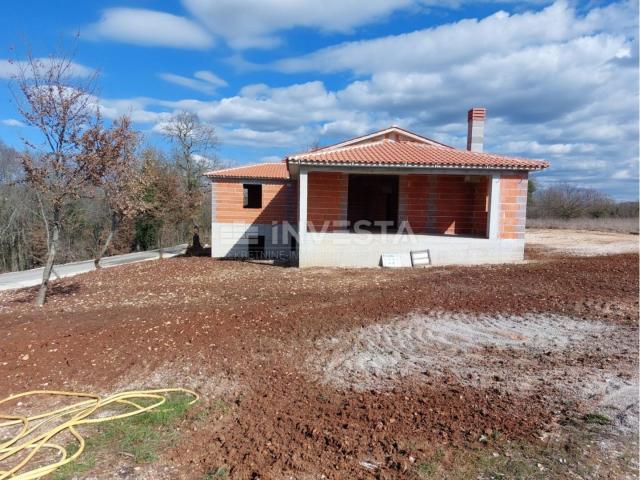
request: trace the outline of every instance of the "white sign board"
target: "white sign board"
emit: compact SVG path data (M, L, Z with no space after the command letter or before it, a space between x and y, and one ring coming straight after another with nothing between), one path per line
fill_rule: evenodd
M431 265L431 261L430 254L429 250L422 251L411 251L411 262L414 267Z
M411 262L410 255L406 253L391 253L387 254L382 254L382 266L385 267L397 268L406 267L411 267Z

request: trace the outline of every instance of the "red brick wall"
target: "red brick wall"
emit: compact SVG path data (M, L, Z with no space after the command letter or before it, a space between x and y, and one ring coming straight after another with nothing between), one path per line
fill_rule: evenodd
M487 229L488 227L489 197L489 186L491 181L491 177L484 177L479 177L480 181L474 185L473 203L474 205L472 212L472 229L471 234L473 235L486 237L488 233Z
M427 218L428 214L429 192L433 192L435 196L435 191L432 187L429 176L424 175L401 175L399 178L399 223L407 222L414 233L427 233Z
M338 222L346 222L347 214L347 203L348 175L337 172L308 172L308 181L307 216L308 230L312 228L317 231L321 230L325 222L330 222L330 227L327 231L340 230L340 223L336 224Z
M465 175L437 175L436 179L437 189L437 200L435 210L430 212L435 221L435 231L432 226L430 231L436 233L471 235L474 231L481 231L483 235L486 230L486 216L484 222L473 221L477 215L482 213L486 206L485 202L476 202L476 189L482 184L478 182L465 182Z
M270 224L274 222L296 222L296 189L294 185L277 182L268 182L262 183L262 208L243 208L243 180L225 181L217 180L212 184L213 192L213 221L221 223L232 223L236 222L243 223Z
M400 221L408 221L414 233L421 234L452 234L486 236L488 201L488 176L471 177L473 181L465 181L465 175L414 175L400 176L400 206L399 213Z
M486 236L489 177L480 176L480 182L464 182L464 175L427 175L414 174L399 176L399 222L408 221L415 234L456 234ZM247 223L297 222L297 185L274 182L262 183L262 209L243 209L243 181L215 181L213 185L214 191L214 210L213 221L224 223L242 222ZM315 230L321 229L325 221L332 222L333 229L341 229L334 222L346 222L348 187L348 175L336 172L309 172L308 177L308 221L313 223ZM501 175L499 237L506 239L524 239L527 190L527 173L514 173Z
M523 239L525 229L527 197L528 177L528 173L514 173L512 174L502 174L500 180L500 219L499 238L508 239Z

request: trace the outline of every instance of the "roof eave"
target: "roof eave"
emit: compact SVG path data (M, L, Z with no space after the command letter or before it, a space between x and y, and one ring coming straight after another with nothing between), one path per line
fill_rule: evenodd
M293 164L307 166L325 166L348 167L369 167L392 168L408 168L431 169L463 169L476 170L480 169L485 170L503 170L532 171L543 170L549 167L549 165L531 166L512 166L490 165L462 165L440 164L429 164L429 165L414 163L394 163L354 162L330 162L308 161L301 159L294 159L288 158L287 161Z
M229 176L207 175L203 175L206 177L213 180L264 180L286 182L292 179L289 177L275 177L253 176Z

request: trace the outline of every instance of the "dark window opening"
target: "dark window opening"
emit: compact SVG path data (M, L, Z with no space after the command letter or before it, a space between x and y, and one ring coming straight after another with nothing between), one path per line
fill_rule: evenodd
M396 231L398 226L398 191L399 177L394 175L349 175L347 217L351 230L365 230L375 232Z
M262 184L243 184L243 208L262 208Z
M249 235L248 238L248 254L249 258L256 259L263 259L265 256L265 235Z

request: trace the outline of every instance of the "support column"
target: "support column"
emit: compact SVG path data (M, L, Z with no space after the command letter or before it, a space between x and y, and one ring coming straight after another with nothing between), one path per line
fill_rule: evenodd
M298 253L299 259L301 258L303 245L307 232L307 208L308 176L307 171L304 167L300 167L298 186L298 242Z
M496 173L491 175L489 193L489 209L487 230L488 230L488 239L499 239L500 221L501 214L500 209L500 174Z
M209 243L211 246L211 257L215 257L214 252L215 250L214 245L214 241L219 243L219 239L216 237L217 233L215 227L216 222L217 224L217 213L216 188L216 184L214 180L210 181L211 195L211 226Z

